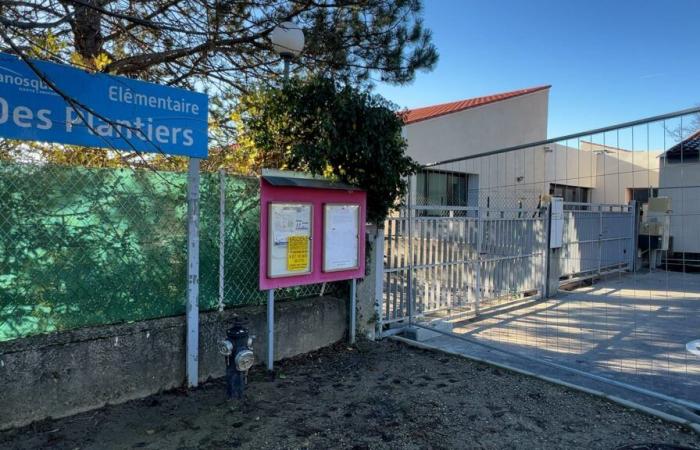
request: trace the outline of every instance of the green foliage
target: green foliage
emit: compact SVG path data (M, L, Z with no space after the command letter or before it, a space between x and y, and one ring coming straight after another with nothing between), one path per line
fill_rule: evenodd
M349 84L370 85L373 79L400 85L412 81L419 70L431 70L437 62L438 56L430 30L423 25L422 0L350 0L286 1L177 0L122 1L86 0L76 1L45 0L0 2L0 23L4 32L0 38L0 51L21 51L27 55L75 65L90 70L117 74L185 88L206 91L210 97L210 117L212 125L218 129L211 137L220 146L226 145L229 128L228 113L241 95L257 82L269 82L280 75L282 63L269 42L269 33L282 22L292 21L301 27L307 37L304 51L292 69L299 73L332 76Z
M255 168L278 168L303 171L328 176L366 189L368 193L368 221L380 223L401 198L406 188L406 177L418 170L418 164L405 154L406 143L401 134L403 121L391 104L382 98L324 78L313 78L308 80L290 80L282 89L262 88L242 98L239 107L233 115L239 129L239 151L253 162Z

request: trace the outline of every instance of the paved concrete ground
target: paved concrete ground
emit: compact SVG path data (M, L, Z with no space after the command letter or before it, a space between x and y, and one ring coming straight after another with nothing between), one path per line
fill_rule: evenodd
M550 361L700 404L700 357L686 351L686 343L700 338L700 274L657 271L651 273L621 274L586 287L560 294L557 298L521 304L486 313L478 320L455 322L453 332L461 336L544 361ZM633 394L626 390L570 374L543 364L495 351L446 336L440 336L424 341L430 345L507 364L534 372L583 385L670 412L674 408L655 399Z

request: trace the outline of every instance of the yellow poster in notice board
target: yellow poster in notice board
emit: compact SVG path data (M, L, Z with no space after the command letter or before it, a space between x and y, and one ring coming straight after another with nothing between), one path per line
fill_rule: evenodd
M287 271L294 271L307 270L309 263L309 236L298 235L296 236L288 236L287 245Z

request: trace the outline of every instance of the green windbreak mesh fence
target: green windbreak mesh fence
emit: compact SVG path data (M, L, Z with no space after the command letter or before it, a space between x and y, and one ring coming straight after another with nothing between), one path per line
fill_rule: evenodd
M0 340L77 327L159 317L181 313L184 309L186 257L185 198L186 176L182 174L160 173L128 169L91 169L58 166L2 163L0 167L0 318Z
M184 314L186 291L186 174L130 169L92 169L41 164L4 163L0 164L0 340L8 340L41 333ZM259 195L257 179L225 176L225 276L223 303L228 306L263 304L266 295L258 291L258 234ZM201 175L200 232L200 309L211 310L219 305L219 256L220 174ZM320 285L280 291L277 298L299 297L318 293Z

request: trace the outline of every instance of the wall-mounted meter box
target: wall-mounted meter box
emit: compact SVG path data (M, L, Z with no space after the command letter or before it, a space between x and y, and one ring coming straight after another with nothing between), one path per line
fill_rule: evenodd
M551 210L550 233L550 248L552 249L561 248L563 244L564 218L564 205L563 198L559 197L552 197L550 205Z

